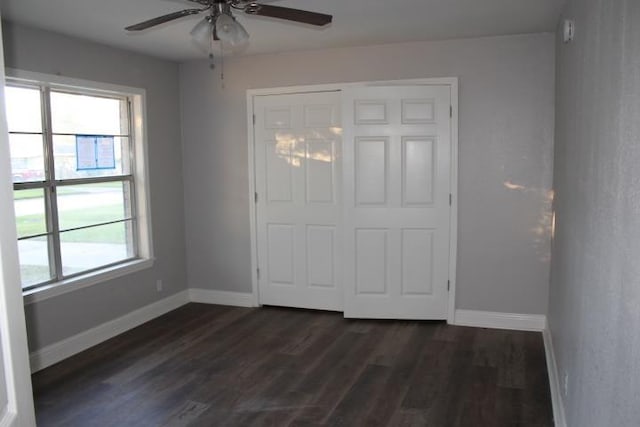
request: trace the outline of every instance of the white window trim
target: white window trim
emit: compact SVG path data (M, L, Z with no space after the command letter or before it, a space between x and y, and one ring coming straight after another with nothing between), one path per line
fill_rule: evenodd
M146 93L144 89L52 75L8 68L5 75L15 81L22 81L26 83L48 83L61 87L66 87L70 89L93 90L103 93L111 93L119 95L125 94L131 97L133 125L132 133L134 142L135 165L134 170L134 179L136 191L137 232L139 258L132 261L98 270L90 273L40 287L23 292L24 303L29 304L41 301L111 280L149 268L153 265L154 261L152 234L152 224L150 204L150 192L147 131L146 126Z

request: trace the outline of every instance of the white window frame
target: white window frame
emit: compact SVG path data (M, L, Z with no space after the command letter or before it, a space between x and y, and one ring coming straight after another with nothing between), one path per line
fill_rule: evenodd
M137 257L130 261L94 270L66 279L23 291L24 303L29 304L98 284L151 267L154 263L149 187L145 97L147 93L144 89L52 75L13 69L6 69L7 84L48 85L54 89L67 90L74 92L94 93L108 96L127 97L130 101L131 128L130 132L134 163L130 166L135 188L134 209L136 214L134 231L137 244Z

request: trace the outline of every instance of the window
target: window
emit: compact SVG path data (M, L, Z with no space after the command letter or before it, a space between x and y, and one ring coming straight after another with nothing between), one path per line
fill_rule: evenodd
M149 225L143 172L145 168L141 132L141 94L101 90L94 87L81 87L23 79L7 79L5 91L20 264L23 290L27 292L49 288L130 265L144 259L150 259Z

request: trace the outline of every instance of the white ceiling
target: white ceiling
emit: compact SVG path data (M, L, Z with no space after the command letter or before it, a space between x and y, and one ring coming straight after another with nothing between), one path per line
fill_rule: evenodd
M274 4L330 14L334 16L333 23L323 29L273 19L235 14L251 35L250 44L241 54L251 54L398 42L501 35L554 31L564 0L285 0L277 1L271 0ZM189 32L200 18L192 16L168 23L140 33L127 33L123 27L154 17L198 5L178 0L2 0L2 14L5 19L168 59L182 61L205 56L190 39Z

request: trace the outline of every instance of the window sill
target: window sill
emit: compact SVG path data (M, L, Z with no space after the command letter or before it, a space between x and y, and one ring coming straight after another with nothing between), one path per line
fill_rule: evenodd
M152 267L154 259L140 259L108 268L82 276L76 277L39 288L23 292L23 296L24 304L27 305L38 302L108 281L120 277Z

